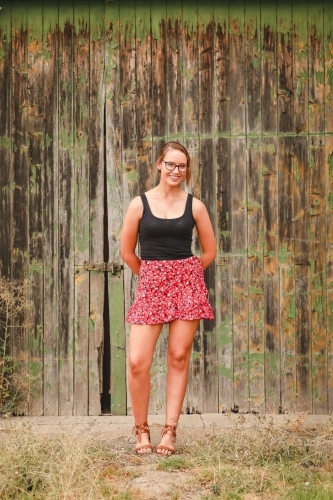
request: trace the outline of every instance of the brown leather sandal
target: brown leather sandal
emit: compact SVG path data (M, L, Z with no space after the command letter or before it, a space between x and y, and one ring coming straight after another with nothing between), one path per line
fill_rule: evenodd
M150 440L150 431L147 422L138 425L136 423L132 431L134 432L136 436L138 441L141 442L141 434L148 434L149 442ZM139 446L135 448L135 453L141 456L141 455L145 455L150 454L153 450L152 446L149 444L144 444L146 445ZM151 452L145 453L138 453L139 450L143 449L145 448Z
M172 442L175 443L176 439L176 430L177 424L173 426L165 424L163 428L161 433L162 437L166 434L168 434L172 436ZM175 449L163 445L159 445L156 450L156 452L159 450L165 450L171 453L166 454L162 453L156 453L159 455L167 457L172 455L175 454Z

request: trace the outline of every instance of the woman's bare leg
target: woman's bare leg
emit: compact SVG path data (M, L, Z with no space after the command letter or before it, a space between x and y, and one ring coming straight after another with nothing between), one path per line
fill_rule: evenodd
M167 383L166 408L166 424L173 426L177 424L180 414L187 386L189 361L194 337L200 320L184 321L178 319L171 322L169 326L168 354L167 357L168 366ZM174 445L171 434L166 434L162 439L160 445L166 446L173 449ZM171 453L161 449L161 453L169 454Z
M131 325L129 341L129 357L128 374L129 388L131 396L132 406L135 423L139 425L147 422L150 391L150 377L149 373L153 358L155 346L163 325L158 323L157 325ZM142 446L149 443L148 434L141 434L141 442L137 441L137 446ZM145 453L149 452L149 448L144 448L138 453Z

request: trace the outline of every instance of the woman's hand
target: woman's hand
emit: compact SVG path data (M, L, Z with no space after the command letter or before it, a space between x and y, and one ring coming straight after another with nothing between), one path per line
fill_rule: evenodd
M192 211L195 222L202 253L199 259L201 263L204 270L207 268L216 257L217 253L217 247L212 225L210 219L208 212L205 206L201 201L196 198L193 198Z
M135 250L137 242L139 226L143 211L143 206L141 198L138 196L131 201L125 216L121 237L121 248L120 250L121 256L124 261L137 276L139 273L141 262L135 253Z

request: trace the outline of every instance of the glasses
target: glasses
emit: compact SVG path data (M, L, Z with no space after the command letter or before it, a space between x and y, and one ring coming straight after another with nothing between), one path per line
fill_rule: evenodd
M166 162L163 160L162 160L165 164L166 169L169 171L174 171L177 166L180 173L184 173L187 171L188 167L188 165L186 164L178 164L178 165L172 162Z

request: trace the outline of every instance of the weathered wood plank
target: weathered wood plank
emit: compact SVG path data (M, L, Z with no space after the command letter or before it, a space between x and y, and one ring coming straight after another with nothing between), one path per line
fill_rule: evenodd
M29 415L34 415L39 416L43 415L44 406L43 387L43 316L44 302L43 289L44 279L43 266L34 264L29 266L28 272L30 309L28 318L29 324L28 353L28 376L29 390L28 409Z
M216 171L215 140L204 136L214 134L214 50L215 44L214 13L213 6L200 4L198 8L198 39L199 61L199 131L200 135L199 150L199 161L198 170L200 186L200 193L199 198L205 203L214 229L216 225ZM216 412L218 408L218 393L216 389L218 382L216 319L202 321L203 359L203 376L201 380L203 397L202 406L202 411L206 413ZM216 269L214 261L205 272L205 280L209 293L209 301L215 311L215 289Z
M228 5L219 5L214 7L215 38L214 61L215 85L215 93L214 97L215 105L215 122L216 132L220 134L229 134L231 129L230 108L230 94L231 90L230 79L230 61L229 52L230 48L229 29L229 18Z
M333 415L333 135L326 135L325 153L326 183L326 201L325 205L326 219L326 281L327 305L327 348L328 352L327 357L328 381L328 413Z
M307 13L307 6L298 0L293 0L292 10L293 20L293 78L294 114L294 132L297 134L307 133L309 126L309 55L307 31L308 22Z
M263 219L264 241L264 324L265 346L265 410L269 413L278 413L281 409L281 387L280 380L281 376L280 359L280 328L279 305L280 296L279 291L279 265L278 254L279 250L278 219L278 180L277 147L277 139L274 137L263 139L262 152L263 176Z
M167 101L166 82L167 74L166 70L167 66L166 60L167 46L167 42L166 33L167 29L166 22L166 3L162 3L157 0L151 0L151 7L152 59L152 100L153 120L152 125L153 147L153 159L155 160L160 149L167 136ZM158 174L155 174L156 182L158 182Z
M76 265L74 279L74 327L74 338L73 359L74 367L73 382L74 386L73 393L73 414L85 416L88 415L88 364L89 360L88 339L88 322L90 310L89 297L89 272L84 270L84 266Z
M58 121L59 127L59 145L58 149L59 163L59 294L59 415L73 415L74 365L74 333L73 329L74 283L74 243L73 239L75 210L74 203L74 194L75 176L73 156L74 130L73 97L73 44L74 40L73 9L65 0L59 0L59 96Z
M261 96L262 92L261 85L261 57L260 34L260 6L247 3L245 5L245 72L244 76L246 80L246 127L247 133L259 133L261 130Z
M278 82L278 132L293 132L294 117L293 74L293 53L292 20L292 15L291 4L288 2L277 4L277 49L278 53L277 60Z
M263 265L263 210L262 206L263 202L263 192L262 159L261 145L258 139L248 140L247 153L247 213L248 219L247 223L248 229L248 304L249 318L248 322L249 336L249 390L250 410L262 412L265 410L265 391L264 386L265 364L264 353L265 355L264 322L264 288Z
M105 128L106 179L105 194L107 202L106 223L108 230L106 245L104 252L105 259L119 261L119 246L123 215L123 175L121 159L121 149L120 92L120 44L119 1L105 4L105 103ZM104 374L109 376L109 380L103 380L103 392L110 392L110 386L113 382L111 375L112 364L110 359L105 358L104 363L108 362L109 366L104 368ZM104 330L104 345L111 342L110 331ZM104 395L110 409L111 409L111 396ZM99 338L94 338L97 346ZM111 326L107 321L105 326ZM123 337L126 331L122 331Z
M216 157L217 173L217 206L216 235L218 250L218 254L216 266L216 324L218 367L219 378L218 383L219 398L218 411L223 412L230 411L233 406L233 332L232 328L233 306L232 281L232 259L231 236L232 226L231 165L231 146L230 139L224 139L220 138L217 143Z
M146 104L152 102L152 62L151 45L152 41L150 19L150 7L145 0L136 1L136 46L135 50L136 64L136 102L137 136L137 168L139 187L140 193L152 188L154 184L155 171L154 160L152 153L152 129L153 113L151 105Z
M104 214L106 202L105 197L105 182L106 178L105 163L104 115L105 97L104 73L105 53L105 27L103 19L104 13L104 6L100 3L90 10L90 115L89 138L89 187L90 209L90 258L92 262L101 262L108 259L105 249L107 237L104 233L105 229L104 222ZM89 415L97 415L101 413L101 399L102 387L99 380L103 362L101 355L101 348L103 341L103 317L105 285L105 275L101 273L90 273L90 300L89 345Z
M58 252L59 236L59 222L58 201L59 195L58 130L58 55L59 51L58 38L58 0L53 0L43 5L43 30L44 76L44 107L45 111L44 124L44 205L45 209L44 222L45 231L44 238L44 343L44 415L58 415L58 352L59 330L59 313L58 309L59 291L59 256Z
M233 273L232 277L233 287L232 291L233 295L233 333L234 343L233 348L234 370L234 410L245 412L249 411L249 385L248 318L248 266L247 249L248 245L247 230L247 200L246 145L245 138L232 138L231 143L231 183L233 196L231 205L232 211L231 233L233 257Z
M329 414L333 414L333 313L333 211L333 137L327 134L333 133L333 67L331 63L333 55L333 7L331 2L325 0L324 5L324 46L325 68L325 123L326 143L325 147L326 169L326 229L327 241L326 250L327 286L327 327L328 363L328 406Z
M118 273L114 276L108 272L109 296L110 326L111 354L111 383L110 387L111 397L111 413L115 415L125 415L127 406L126 385L126 346L124 318L124 283L122 273Z
M184 144L190 153L193 162L195 163L195 158L192 154L197 155L199 147L198 145L199 113L198 107L199 77L198 34L197 28L198 24L198 18L197 7L189 0L183 0L183 11L182 24L183 28L182 37L183 42L182 53L183 54L182 61L183 75L182 73L183 103L184 110L183 117L183 138Z
M231 144L229 138L217 138L216 143L216 235L218 251L216 266L216 280L215 303L217 350L218 380L217 384L218 390L218 409L213 411L225 412L230 411L233 406L233 358L232 303L232 263L231 232L232 214L231 199ZM214 6L215 38L214 63L215 81L214 103L215 113L215 124L216 134L230 134L231 126L230 91L231 93L229 68L230 64L229 52L230 48L229 31L229 18L228 5Z
M0 273L3 277L10 278L11 274L12 222L12 198L13 194L12 171L12 148L11 125L11 111L12 107L11 100L12 96L11 92L12 78L11 69L12 63L11 59L12 55L11 48L11 2L7 0L2 4L3 8L1 13L0 36L0 163L1 167L0 172L0 191L1 195L0 210L0 230L1 234L0 257Z
M182 53L183 83L182 81L184 111L183 116L183 143L188 150L191 157L192 179L188 190L196 196L200 198L198 169L199 159L199 61L198 34L198 6L193 4L190 0L183 0L182 19L183 32L182 36L183 42ZM182 413L191 413L202 411L203 391L201 380L203 360L202 353L203 349L202 338L202 325L197 330L193 343L188 375L188 384L183 406ZM195 246L193 242L192 252L195 252Z
M246 126L245 113L245 57L244 42L245 38L244 29L244 2L240 0L237 2L229 4L229 13L230 47L229 51L230 63L230 87L231 91L230 96L230 107L232 111L231 116L231 135L244 134Z
M88 332L89 302L89 273L83 269L84 262L90 261L90 167L95 168L94 164L90 165L89 161L91 148L90 139L92 131L90 125L90 89L91 85L90 70L90 26L89 9L83 7L81 2L74 0L73 9L75 32L73 39L73 87L75 91L73 95L73 115L75 119L75 127L73 136L74 176L74 211L73 215L74 233L74 259L75 269L74 292L74 316L75 320L74 337L73 367L74 371L74 415L88 415L88 404L89 397L88 380L89 336ZM97 171L94 178L98 178Z
M292 159L293 151L293 139L289 138L278 138L278 198L279 216L278 220L279 236L279 270L280 292L280 324L281 346L281 384L282 404L281 411L295 410L296 399L296 347L295 330L296 314L295 291L294 245L294 198L293 163Z
M311 348L310 327L311 323L310 310L310 280L309 243L309 229L310 217L308 208L309 206L309 173L308 138L294 137L293 176L295 180L294 185L294 233L295 291L296 321L295 327L296 343L296 384L298 408L307 411L312 411L311 378Z
M326 326L327 322L326 285L325 281L326 265L325 253L326 243L325 204L326 175L325 154L325 146L320 135L311 139L309 164L310 210L309 233L310 276L311 312L311 329L310 333L311 345L312 389L312 411L316 414L326 414L328 410L327 389L327 337Z
M155 166L155 162L159 151L163 143L167 141L168 126L167 107L168 104L167 93L167 17L166 10L167 6L166 2L161 3L157 0L151 0L151 38L152 88L152 151L152 155L155 183L159 183L159 177ZM166 377L167 335L167 331L165 328L159 338L156 345L154 359L151 374L151 396L149 406L149 413L156 414L165 413Z
M167 2L166 17L166 35L168 42L166 48L166 96L167 106L166 110L167 120L167 127L168 139L171 140L175 137L179 137L182 131L183 125L183 105L182 82L182 39L181 35L182 25L182 17L181 0L174 0Z
M13 168L12 172L13 192L13 207L12 244L11 252L12 270L11 278L23 282L27 274L29 242L28 198L29 188L28 134L28 115L27 111L28 101L28 70L27 47L28 40L27 33L27 14L25 5L19 4L12 7L12 31L11 35L12 45L12 63L11 106L12 154ZM17 319L18 328L15 336L11 339L12 355L17 360L21 371L26 372L28 361L28 332L25 326L25 318L23 313ZM26 414L29 409L25 401L18 408L18 414Z
M44 62L43 47L43 19L42 6L36 6L28 5L27 12L28 42L28 144L29 170L29 260L32 265L29 270L31 277L30 299L33 305L33 312L29 326L28 337L29 348L28 368L33 376L33 388L29 405L29 415L43 415L43 410L43 295L42 291L43 285L43 251L44 231L43 216L44 202L43 198L44 182L44 117L45 113L44 104L44 77L43 66Z
M332 3L328 0L324 0L324 63L325 71L324 88L325 116L325 133L333 133L333 67L332 63L333 51L333 8Z
M333 67L331 62L333 55L333 7L331 2L325 0L324 5L324 52L325 74L325 143L326 185L326 235L327 239L326 250L326 258L327 280L326 284L327 296L327 338L328 354L327 358L328 368L328 410L329 414L333 414L333 236L333 138L331 134L333 131Z
M264 133L276 133L277 129L277 97L278 83L277 60L277 23L276 19L277 15L275 4L269 4L263 1L261 4L261 47L262 99L261 105L262 121L262 129Z
M125 210L133 197L139 194L138 177L136 160L137 152L136 101L135 97L136 93L136 78L135 63L136 59L135 24L135 20L132 13L135 9L135 2L133 1L127 6L120 5L120 48L121 52L120 63L120 85L121 107L121 162L123 170L123 179L122 183L123 191L123 206ZM121 409L120 403L115 403L117 400L116 392L122 391L122 405L126 403L126 398L124 394L124 382L121 377L119 387L115 377L117 373L115 369L121 360L121 352L123 344L123 338L119 336L121 331L119 328L114 328L110 318L111 357L111 411L120 413ZM125 300L126 310L132 302L136 287L137 279L128 267L124 273ZM110 285L117 286L117 282L113 280L109 283L109 300L116 300L112 296L110 289ZM118 312L111 310L110 304L110 317Z
M324 82L325 71L324 64L324 17L323 6L321 3L317 4L313 2L308 2L308 34L309 56L309 133L324 133L325 111L324 91L325 93Z

